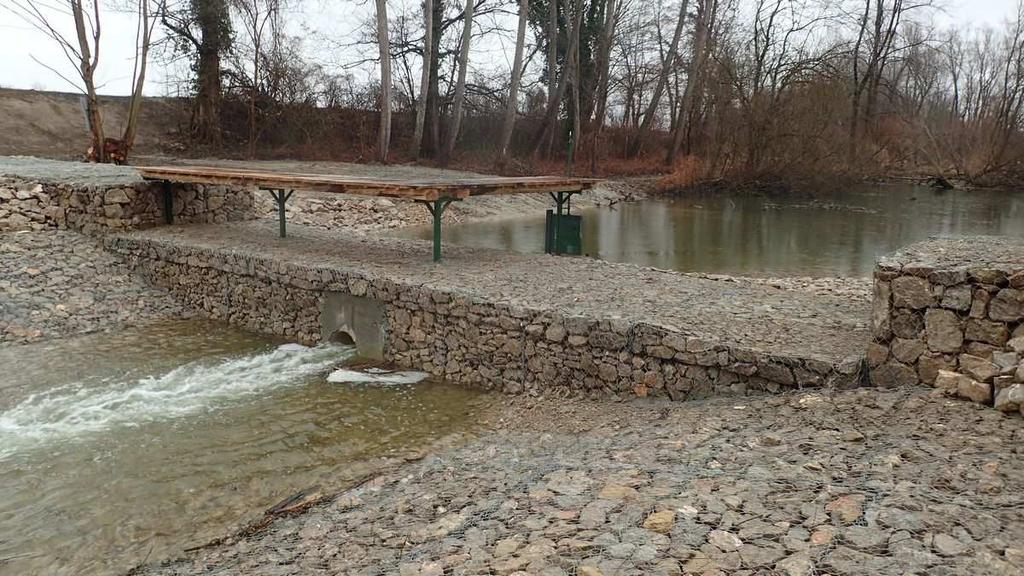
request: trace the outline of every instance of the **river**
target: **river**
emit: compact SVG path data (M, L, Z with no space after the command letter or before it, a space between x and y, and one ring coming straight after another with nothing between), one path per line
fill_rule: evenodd
M573 211L583 217L582 244L585 255L608 260L682 271L765 276L869 276L877 257L932 235L964 235L971 234L1024 235L1024 191L947 191L908 185L864 185L832 190L817 190L813 197L725 194L690 196L672 200L655 199ZM543 251L544 217L541 213L534 217L481 221L444 226L443 239L448 243L530 253ZM432 231L428 226L398 230L400 236L430 239Z
M474 411L485 398L477 393L428 380L414 385L331 384L324 377L353 357L353 349L335 344L311 348L289 345L212 322L181 321L0 350L0 574L120 574L139 563L157 561L212 540L261 517L266 509L298 491L318 486L328 493L368 472L375 458L417 450L434 440L472 425Z

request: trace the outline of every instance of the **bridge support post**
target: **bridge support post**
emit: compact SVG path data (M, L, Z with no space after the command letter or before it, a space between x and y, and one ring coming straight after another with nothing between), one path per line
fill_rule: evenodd
M163 205L166 224L173 224L174 220L173 205L173 186L171 182L165 180L162 185L163 191Z
M275 189L267 189L276 202L278 207L279 229L279 235L282 239L286 237L286 202L292 195L295 190Z
M444 210L456 199L444 197L434 201L416 200L416 202L425 205L432 216L433 222L433 262L439 262L442 257L442 242L441 233Z

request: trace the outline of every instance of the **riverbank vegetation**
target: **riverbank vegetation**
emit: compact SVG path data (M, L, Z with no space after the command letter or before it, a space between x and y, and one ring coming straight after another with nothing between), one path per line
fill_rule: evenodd
M364 81L349 71L353 61L331 66L312 56L311 44L331 46L330 39L295 37L292 6L301 0L169 0L152 7L168 39L160 45L164 57L191 61L187 82L191 112L180 134L193 154L428 163L522 173L565 170L596 175L664 173L667 188L711 182L775 185L830 178L916 178L974 185L1015 185L1024 173L1024 3L1018 3L1002 26L977 29L950 22L939 1L871 0L397 0L375 2L353 47L376 72Z

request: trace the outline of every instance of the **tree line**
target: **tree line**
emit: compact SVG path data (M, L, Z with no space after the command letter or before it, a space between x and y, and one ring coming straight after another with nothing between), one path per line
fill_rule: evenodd
M305 142L316 148L342 147L339 137L358 138L378 162L420 160L444 164L464 158L509 169L565 162L576 171L674 170L681 182L714 179L760 181L842 174L860 177L891 174L928 175L980 184L1017 182L1024 170L1024 3L1018 3L1004 24L989 29L940 24L942 6L930 0L375 0L359 40L377 69L376 79L359 82L347 71L314 63L302 49L302 40L288 35L286 0L138 0L143 80L151 26L159 23L167 32L170 53L190 61L191 116L188 133L193 143L214 148L241 143L246 156L256 156L273 143ZM67 0L77 21L94 22L94 36L84 24L76 37L63 39L86 93L90 93L91 41L98 42L100 16L94 0ZM507 61L479 56L481 49L512 39ZM31 19L33 0L3 0L17 3Z

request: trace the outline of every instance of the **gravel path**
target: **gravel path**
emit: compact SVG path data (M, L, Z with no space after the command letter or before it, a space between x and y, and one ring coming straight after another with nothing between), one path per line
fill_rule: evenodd
M120 326L138 324L161 318L185 316L186 312L182 306L161 289L150 287L129 272L116 256L103 250L99 239L71 232L57 231L0 233L0 345L38 341L51 338L110 329Z
M762 283L727 282L586 258L565 258L450 246L445 247L445 260L439 266L430 260L430 244L426 242L338 233L304 226L290 226L288 238L279 239L271 222L247 222L229 224L165 227L127 234L118 238L169 246L185 246L240 256L252 256L302 266L355 270L364 275L386 278L396 282L427 286L532 310L556 310L567 315L642 322L712 341L766 353L838 363L862 357L867 341L868 302L845 295L779 288Z
M461 447L447 449L378 478L300 516L279 519L264 530L197 551L186 559L140 571L145 574L373 574L432 575L490 574L599 575L676 574L987 574L1016 575L1024 572L1024 467L1019 466L1024 438L1020 419L913 391L860 391L763 397L739 403L723 399L675 404L644 399L621 403L514 399L487 433Z

